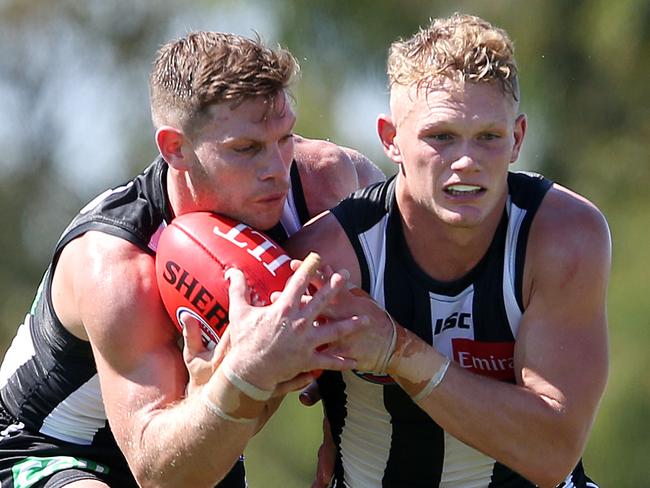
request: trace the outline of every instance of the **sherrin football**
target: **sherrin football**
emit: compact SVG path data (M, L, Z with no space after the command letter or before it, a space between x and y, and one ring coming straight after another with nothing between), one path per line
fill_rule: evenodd
M235 267L244 273L250 290L252 303L262 305L270 304L270 296L275 291L281 291L292 272L290 268L290 258L282 248L265 234L232 219L209 212L193 212L176 217L161 233L156 252L156 277L162 300L176 327L181 331L185 319L189 316L195 317L201 325L204 342L211 348L217 344L228 324L229 297L228 292L229 283L225 276L228 269Z

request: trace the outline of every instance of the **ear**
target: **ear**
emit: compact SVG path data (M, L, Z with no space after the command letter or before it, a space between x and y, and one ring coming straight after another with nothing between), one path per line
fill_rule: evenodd
M379 114L377 121L377 128L379 137L386 155L394 162L398 164L402 164L402 155L395 141L396 135L396 127L389 115Z
M170 126L162 126L156 130L155 138L156 143L161 154L167 163L172 167L180 171L184 171L188 169L190 165L190 161L184 154L184 150L187 151L186 146L190 143L181 130Z
M517 118L515 122L514 131L514 144L512 150L510 162L513 163L518 159L519 155L523 142L527 127L527 120L525 114L520 114Z

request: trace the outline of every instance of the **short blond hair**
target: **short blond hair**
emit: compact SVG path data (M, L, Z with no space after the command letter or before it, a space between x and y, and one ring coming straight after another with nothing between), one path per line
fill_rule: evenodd
M445 78L458 82L487 83L497 83L505 94L510 95L515 101L519 101L519 88L513 44L505 31L476 16L455 14L447 18L433 19L428 27L422 28L409 39L395 41L390 47L387 67L390 89L397 85L428 88Z
M253 39L228 33L200 31L166 43L158 50L150 77L150 102L154 126L171 125L190 131L199 124L210 106L224 102L229 102L236 106L246 100L257 97L265 97L271 105L276 95L289 87L299 70L299 65L291 53L283 48L272 49L264 46L259 38Z

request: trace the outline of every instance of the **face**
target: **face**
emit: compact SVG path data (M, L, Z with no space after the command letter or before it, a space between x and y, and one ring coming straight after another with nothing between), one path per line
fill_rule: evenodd
M507 172L509 164L517 159L525 129L525 117L516 115L517 106L494 85L468 83L461 87L447 80L428 90L400 87L394 88L391 94L391 117L381 116L378 123L379 132L387 155L400 166L397 191L402 214L421 215L430 221L443 223L456 227L475 227L489 219L499 218L507 195Z
M268 110L268 101L262 98L249 99L233 109L230 104L223 103L212 107L209 121L192 136L191 144L195 159L188 171L188 178L191 188L193 202L197 210L209 210L229 216L261 230L269 229L279 221L289 187L289 170L293 157L293 127L296 119L286 95L283 91L274 100L273 110Z

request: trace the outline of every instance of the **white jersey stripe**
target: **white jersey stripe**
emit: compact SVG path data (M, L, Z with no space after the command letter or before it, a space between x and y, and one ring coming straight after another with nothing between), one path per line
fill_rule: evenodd
M383 297L383 272L385 265L385 255L386 253L384 235L387 222L387 218L383 218L375 225L365 232L359 235L359 241L361 244L368 266L370 286L370 294L376 297Z
M97 431L106 425L106 416L101 398L101 390L98 376L96 373L92 378L58 404L44 420L40 432L49 436L69 442L85 445L90 445Z
M502 284L505 309L509 324L514 338L517 338L518 325L522 317L522 313L517 302L515 293L516 261L517 245L522 223L526 215L526 211L513 204L509 198L508 213L510 217L507 230L505 252L503 268L503 280Z
M19 327L17 333L6 353L0 369L0 388L4 388L7 384L11 376L23 365L32 359L35 355L35 349L30 330L30 324L31 316L29 313L25 318L24 322Z
M468 446L446 432L445 433L445 455L440 485L441 488L483 488L489 485L492 473L494 461L493 459Z
M380 486L389 456L391 443L392 431L391 418L384 406L383 387L363 380L350 372L344 372L342 376L346 386L346 393L348 400L346 406L347 414L343 431L341 437L341 448L346 481L355 488L372 488Z
M282 215L281 216L280 223L289 236L297 232L302 226L296 209L294 196L292 191L289 191L286 198Z

